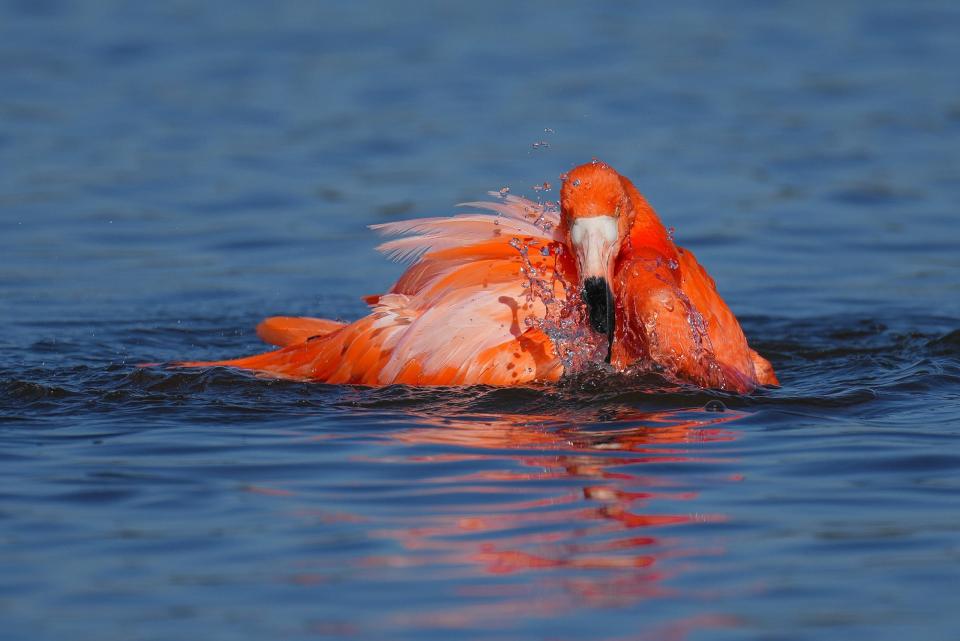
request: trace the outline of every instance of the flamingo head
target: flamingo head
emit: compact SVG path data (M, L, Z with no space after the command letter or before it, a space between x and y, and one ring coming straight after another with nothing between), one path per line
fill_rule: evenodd
M616 259L630 232L634 217L633 207L622 178L614 169L603 163L593 162L576 167L565 176L561 191L561 228L568 246L575 255L581 295L588 308L590 323L594 330L607 336L608 342L612 344L615 325L615 313L614 294L611 287Z

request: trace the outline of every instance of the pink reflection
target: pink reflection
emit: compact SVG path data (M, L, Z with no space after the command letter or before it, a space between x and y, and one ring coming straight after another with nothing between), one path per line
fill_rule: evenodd
M400 551L353 560L356 579L376 581L397 572L402 581L419 572L425 581L452 579L458 599L432 611L386 612L381 619L360 624L385 628L500 629L531 617L563 616L578 610L633 607L652 599L690 598L671 586L671 580L695 570L700 558L722 556L725 552L692 536L685 528L726 519L697 505L701 486L734 482L743 477L726 469L713 474L704 465L730 462L711 453L710 444L736 440L739 434L728 425L743 415L736 411L717 413L699 410L644 412L622 410L599 421L588 412L570 417L517 415L446 417L415 416L418 427L390 433L390 438L421 452L436 445L455 450L436 454L396 455L375 459L379 465L435 465L444 472L423 475L409 489L418 498L437 499L416 510L359 515L319 511L298 513L313 522L362 522L369 537L388 541ZM737 622L729 617L699 613L653 631L641 624L634 639L662 638L680 641L698 628L735 626ZM252 486L249 491L268 496L285 496L284 491ZM298 583L308 587L318 578L304 573ZM683 473L685 464L697 464L696 473Z
M650 599L677 595L666 582L693 567L698 557L721 555L723 550L699 546L675 534L677 527L725 519L724 515L699 513L693 504L699 493L686 487L685 476L644 472L643 466L722 462L719 458L702 455L704 444L734 440L738 434L725 425L743 415L737 412L670 411L646 413L624 411L602 423L592 423L588 415L576 421L555 416L507 415L459 418L419 418L420 427L393 435L396 440L414 445L450 445L464 448L462 454L409 457L402 462L504 461L500 468L432 478L430 482L469 493L489 492L500 499L443 514L418 515L416 524L381 529L377 534L401 542L407 554L366 559L366 567L458 567L457 576L528 576L524 583L504 582L501 593L490 587L464 589L463 596L484 597L475 602L437 612L396 617L394 624L450 628L477 628L520 617L557 615L587 607L623 607ZM727 617L699 616L689 621L677 621L662 632L673 639L683 639L691 629L732 623ZM713 482L729 482L729 473Z

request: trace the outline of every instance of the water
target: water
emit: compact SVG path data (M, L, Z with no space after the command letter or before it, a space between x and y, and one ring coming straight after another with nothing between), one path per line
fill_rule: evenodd
M958 219L960 9L952 2L659 3L627 11L621 3L437 3L414 10L391 3L78 3L18 0L0 3L0 568L0 637L7 639L812 639L957 639L960 628L956 592L960 554L960 225ZM595 155L630 176L716 279L755 346L773 361L784 387L744 398L587 374L547 389L369 390L259 380L238 373L136 369L135 363L234 356L260 348L251 329L262 316L281 313L354 318L365 312L359 296L384 290L401 269L375 255L368 224L446 212L491 190L555 199L559 174Z

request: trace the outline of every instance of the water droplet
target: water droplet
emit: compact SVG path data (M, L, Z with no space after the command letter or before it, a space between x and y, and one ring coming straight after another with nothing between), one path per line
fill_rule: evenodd
M549 148L550 144L546 141L542 140L533 143L532 146L533 149Z
M669 269L674 270L678 269L679 265L676 260L670 259L669 259L667 264L668 264Z
M509 194L510 190L510 188L505 186L500 189L498 193L499 193L500 197L505 197Z
M667 235L669 240L672 241L674 240L675 228L671 226L667 228Z
M551 128L545 128L544 131L546 133L551 134L555 133L555 130Z
M550 250L549 246L543 246L545 247L541 248L540 252L542 256L546 257L550 255Z
M573 182L573 186L575 187L579 187L581 185L581 181L579 179L575 179Z
M708 412L723 412L727 409L723 402L716 400L711 400L704 405L704 410Z

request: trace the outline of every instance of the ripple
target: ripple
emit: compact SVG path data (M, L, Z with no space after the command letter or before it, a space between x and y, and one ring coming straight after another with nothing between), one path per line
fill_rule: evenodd
M760 390L746 397L699 389L652 374L635 375L615 374L598 370L582 372L555 385L520 387L417 388L404 386L376 388L333 386L270 379L226 368L182 370L111 363L105 366L30 367L5 374L0 370L0 401L10 408L42 410L59 414L77 411L108 414L119 408L148 411L178 407L209 409L211 418L224 411L237 416L304 416L311 412L347 408L358 411L412 411L438 414L505 412L534 414L546 412L577 413L603 407L597 414L615 418L620 407L654 410L681 407L701 407L720 402L733 409L766 408L851 408L868 405L887 395L926 392L955 395L960 379L960 330L934 332L921 329L908 330L873 320L751 319L751 334L757 337L756 347L774 361L784 387ZM183 339L180 327L151 329L150 343ZM950 319L929 319L929 323L941 326Z
M829 519L862 512L887 527L875 514L892 510L927 516L955 496L960 459L943 449L960 385L956 322L949 318L880 318L747 318L747 332L778 369L784 386L739 396L686 386L654 374L629 375L587 370L553 385L506 388L349 387L275 380L225 368L189 370L115 362L100 363L69 335L56 343L83 364L47 365L45 360L0 373L5 439L0 451L5 473L31 487L29 494L6 494L3 501L16 532L32 532L52 513L72 516L27 547L43 551L55 540L59 554L105 562L120 547L155 564L176 560L180 586L206 585L213 579L226 592L254 587L227 567L279 577L296 599L344 601L324 586L338 584L366 597L383 585L404 586L432 600L405 619L391 608L364 627L362 635L386 634L391 625L482 629L492 615L508 627L591 611L641 611L649 604L695 602L718 589L726 594L751 593L735 568L745 540L774 553L749 558L787 558L820 550L824 559L920 550L936 525L932 517L895 539L864 534L860 548L848 541L808 539L797 545L782 530L832 532ZM132 322L92 329L148 361L153 350L190 351L190 335L176 321L149 327ZM207 318L189 321L210 331L217 349L234 350L250 338L214 329L243 321ZM925 424L904 427L917 410L917 397L943 401L944 412L924 411ZM97 519L122 513L132 524L105 531ZM540 610L518 609L515 593L538 594ZM450 584L464 591L446 608L435 607ZM67 334L87 328L60 323L53 330ZM261 552L264 540L273 551L268 560Z

